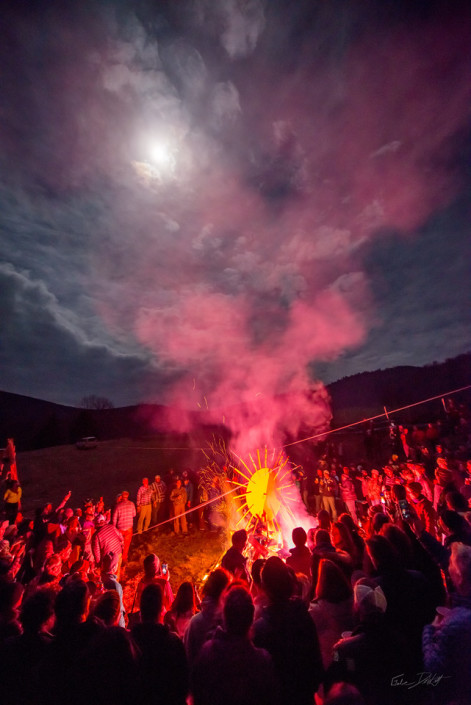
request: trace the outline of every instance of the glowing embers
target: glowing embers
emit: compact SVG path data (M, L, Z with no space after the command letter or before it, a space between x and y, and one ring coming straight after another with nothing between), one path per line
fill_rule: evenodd
M295 486L291 477L291 468L288 458L282 453L277 454L273 451L270 459L265 448L263 461L260 455L260 450L257 450L257 462L249 455L252 468L239 458L241 466L233 467L234 473L233 483L242 489L238 499L240 503L236 510L240 513L236 526L244 525L248 529L261 523L271 530L280 531L279 514L285 511L294 518L289 504L296 502ZM236 481L237 474L240 478L241 482Z

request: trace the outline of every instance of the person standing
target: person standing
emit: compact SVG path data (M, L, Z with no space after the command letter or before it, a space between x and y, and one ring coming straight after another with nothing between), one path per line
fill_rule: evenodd
M340 495L343 502L345 503L347 510L352 517L355 524L357 523L356 504L357 498L354 483L350 476L350 469L347 467L343 467L343 472L340 478Z
M193 506L194 490L194 486L187 473L186 477L184 476L183 484L186 494L186 511L190 510ZM191 512L188 516L188 525L191 529L193 523L192 518Z
M335 501L336 493L337 495L338 484L335 479L331 477L330 471L326 469L323 474L323 478L320 483L319 489L322 496L323 508L329 512L333 521L337 521L337 513Z
M186 489L182 487L182 483L180 479L176 479L176 485L170 495L170 499L173 505L174 519L174 532L177 536L181 530L184 536L188 534L187 521L184 513L186 509L187 496Z
M18 513L21 508L22 489L17 480L7 480L7 488L4 494L5 510L6 517L10 525L15 524Z
M116 506L113 512L112 519L112 523L122 534L124 543L122 557L122 565L126 564L133 533L133 521L136 514L136 508L134 503L129 498L129 491L123 491L121 495L121 500Z
M149 484L148 478L143 478L141 487L139 489L137 495L137 510L138 516L137 529L137 533L142 533L143 530L147 530L151 522L152 506L152 499L153 491Z
M100 515L96 520L96 525L97 529L92 539L92 549L95 562L98 567L101 567L105 555L110 554L111 561L107 565L108 571L118 575L120 570L124 541L122 534L113 524L107 524L103 515Z
M150 485L153 493L152 498L152 524L153 526L159 523L165 501L167 488L166 483L162 480L160 475L158 473L155 477L154 482Z

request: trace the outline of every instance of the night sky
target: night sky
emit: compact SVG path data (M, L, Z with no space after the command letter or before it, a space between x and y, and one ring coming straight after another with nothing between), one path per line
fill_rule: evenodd
M14 1L4 11L0 33L0 389L72 405L89 393L109 397L116 406L144 402L219 407L306 389L316 378L326 383L354 373L399 365L422 365L470 351L470 253L470 3L458 1L342 0L43 1Z

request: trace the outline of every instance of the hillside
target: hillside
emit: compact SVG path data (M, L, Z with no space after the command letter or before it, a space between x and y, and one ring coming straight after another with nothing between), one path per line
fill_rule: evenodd
M0 392L0 448L9 436L14 438L18 451L32 450L73 443L82 436L95 435L101 440L110 440L119 438L142 439L152 438L157 434L169 445L175 445L172 439L175 434L167 432L169 427L173 428L181 415L189 427L202 428L204 436L209 431L224 432L222 427L207 427L204 412L190 412L147 404L114 409L94 410L77 409L6 392ZM382 413L384 406L391 410L468 385L471 381L471 353L444 362L423 367L400 367L363 373L342 379L328 386L334 415L333 426L339 426ZM441 414L440 400L430 404L419 406L397 418L407 423L416 423L436 418ZM469 391L460 395L463 400L471 403L471 395Z

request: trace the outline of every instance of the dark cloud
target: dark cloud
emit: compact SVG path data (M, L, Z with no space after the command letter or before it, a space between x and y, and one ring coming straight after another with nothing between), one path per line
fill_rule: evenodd
M205 399L215 407L308 387L310 363L329 362L328 377L432 357L443 358L469 348L465 332L466 308L455 281L466 282L463 253L467 236L462 199L469 178L463 158L469 101L467 12L464 3L418 3L413 12L405 3L352 3L197 1L179 3L38 3L42 10L15 4L9 12L0 48L5 90L0 143L4 157L0 174L2 279L5 289L4 388L68 402L89 393L104 394L118 403L157 399L195 405ZM422 287L432 279L436 286L425 294Z

